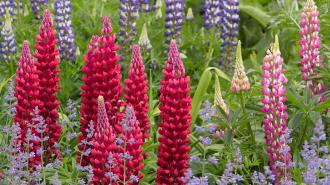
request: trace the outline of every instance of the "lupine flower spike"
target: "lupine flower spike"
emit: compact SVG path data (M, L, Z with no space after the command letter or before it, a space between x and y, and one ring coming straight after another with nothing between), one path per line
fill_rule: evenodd
M30 0L31 5L32 9L33 12L38 19L42 18L42 16L41 15L44 9L48 7L47 6L48 0Z
M128 75L128 79L125 80L126 88L124 89L126 93L124 96L127 103L132 105L135 110L135 114L141 128L141 130L144 135L143 140L149 138L149 132L150 124L148 118L148 109L149 109L147 92L148 94L147 79L146 81L147 75L145 72L145 67L143 63L142 58L140 51L140 47L138 45L134 45L132 49L131 63L129 69Z
M40 31L36 38L37 43L35 46L36 51L34 57L37 59L35 63L37 69L37 73L39 80L39 95L40 107L39 105L40 115L45 119L45 123L47 126L44 137L48 136L49 140L44 144L45 148L50 156L46 157L56 157L60 155L60 152L55 145L59 140L61 133L61 125L56 123L59 118L58 111L58 107L60 103L56 98L56 94L60 87L58 83L60 79L58 74L60 70L59 67L59 63L60 61L58 57L59 51L56 47L57 43L56 36L56 32L53 27L53 23L51 15L49 11L45 9L44 15L41 26L39 27Z
M191 88L188 84L190 80L189 76L185 76L185 70L175 41L172 39L168 56L165 68L163 71L164 78L161 82L160 99L161 104L159 108L161 112L159 117L163 120L159 124L159 132L160 136L159 140L160 144L158 148L158 162L157 177L156 181L158 185L165 184L183 184L182 177L184 177L189 168L189 155L190 147L187 145L190 143L188 136L191 132L190 128L191 124L191 117L190 113L191 107L191 98L189 94Z
M321 56L319 50L321 42L320 38L318 34L320 29L320 21L318 17L319 13L315 4L313 0L307 0L303 12L301 13L300 30L301 39L300 40L300 60L302 76L302 80L306 81L306 86L311 89L314 95L318 95L325 92L325 85L321 82L319 78L314 78L313 76L317 75L319 72L318 68L323 68L323 60ZM322 102L326 100L326 96L322 96L319 101Z
M28 42L24 41L22 48L22 51L20 59L18 63L18 67L16 72L15 89L15 97L17 98L16 111L14 115L14 122L21 129L19 141L17 142L22 144L20 147L20 151L26 151L25 146L22 145L26 142L27 129L30 129L31 134L38 136L35 129L31 128L32 124L32 117L33 111L36 107L40 106L38 99L39 94L38 89L39 82L38 81L38 77L36 73L36 67L32 58ZM32 151L35 155L34 157L29 159L30 167L35 167L40 164L40 155L37 154L38 146L38 142L35 142L34 145L27 150L31 153Z
M74 34L72 29L71 14L71 8L72 4L70 0L56 0L55 3L55 14L56 16L55 21L57 24L57 29L58 33L57 37L59 41L59 43L60 57L62 61L74 61L76 57L76 47L74 41Z
M184 11L185 7L185 0L165 0L166 8L165 29L166 27L165 35L166 39L166 43L168 43L173 39L179 41L180 39L182 26L184 21L185 15Z
M192 8L188 8L187 14L186 17L187 20L193 20L194 18L193 12Z
M17 11L17 7L18 7L16 2L13 0L2 0L0 3L0 25L1 27L4 23L4 21L3 21L5 18L6 13L7 13L11 14L9 15L13 17L16 15Z
M146 13L151 11L152 9L151 5L150 2L151 4L150 0L139 0L140 2L139 6L139 10L140 12L144 12Z
M149 50L153 47L152 46L149 39L148 35L147 26L148 25L144 24L142 30L139 40L139 42L138 42L141 47L146 49Z
M204 7L204 17L203 15L204 21L204 27L208 29L215 28L220 26L221 15L220 8L220 4L221 4L220 0L205 0Z
M241 43L239 40L238 43L236 55L236 62L235 66L234 75L232 79L231 84L230 90L233 92L237 93L243 91L248 91L250 88L250 86L248 78L246 75L242 57L241 48Z
M116 152L116 141L115 143L116 136L113 131L113 129L109 121L106 110L105 105L104 99L101 95L98 98L98 105L97 122L95 132L93 139L93 144L94 148L92 149L90 162L93 168L93 175L94 175L92 180L93 184L109 184L111 179L105 174L110 173L117 174L119 168L114 164L118 162L116 158L117 157ZM111 153L114 158L111 164L106 165L108 162L108 157Z
M275 42L267 52L267 55L264 57L263 62L262 71L263 69L262 78L263 76L262 85L262 92L264 96L262 100L263 106L262 111L266 114L266 118L263 121L266 138L268 158L271 170L275 176L275 184L279 184L282 179L290 179L291 175L291 159L290 148L288 145L288 140L287 136L288 130L286 123L288 116L286 111L287 107L285 104L286 99L285 94L286 90L284 84L288 81L284 74L283 64L283 60L281 57L280 49L279 48L278 38L276 35Z
M81 134L78 139L80 142L86 140L90 121L96 123L97 105L97 98L99 95L103 96L107 107L108 105L108 118L111 124L113 124L115 133L120 131L121 127L118 119L117 118L117 113L121 104L119 101L122 94L122 87L120 82L121 76L120 72L121 66L117 63L120 58L116 53L119 48L119 46L115 44L115 36L112 32L112 29L109 17L104 16L103 21L102 36L93 36L89 45L87 55L84 56L85 65L82 69L85 75L82 79L84 83L81 87L82 91L82 105L80 109L81 118L80 123L80 128ZM81 163L83 166L88 165L89 161L88 157L84 157ZM80 151L86 149L85 145L80 145L79 147ZM77 161L81 161L79 157Z
M222 96L220 84L218 77L216 75L215 82L215 89L214 102L214 106L218 106L227 114L225 115L229 115L230 111L229 108L225 102Z
M233 63L235 55L236 47L238 42L239 30L239 24L240 20L239 13L240 13L239 6L239 1L237 0L223 0L220 5L221 17L221 42L222 40L221 48L221 52L222 54L220 58L220 63L227 72L232 73L233 71L234 64Z
M11 21L11 17L9 13L7 11L5 22L5 24L1 31L0 35L2 42L1 40L0 47L0 58L4 61L10 61L13 59L13 55L15 55L16 54L18 49L17 48L16 40L12 29Z
M136 34L136 19L138 15L139 6L140 2L139 0L120 0L120 19L119 24L121 27L120 32L119 30L120 41L123 42L130 44L133 41Z

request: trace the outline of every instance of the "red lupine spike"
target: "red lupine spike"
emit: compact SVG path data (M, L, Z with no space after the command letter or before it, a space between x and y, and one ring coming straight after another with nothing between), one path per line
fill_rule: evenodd
M116 152L116 144L115 142L116 136L113 132L113 130L109 123L106 111L105 104L103 96L98 96L98 107L96 131L93 138L93 145L94 147L92 151L90 160L93 170L93 176L92 180L93 184L110 184L110 177L106 176L107 172L111 172L118 175L118 169L117 164L118 156ZM110 152L115 160L109 161L108 159Z
M46 151L45 163L46 165L50 161L53 156L57 157L61 155L59 150L57 149L55 145L59 140L61 133L61 126L56 123L59 118L58 111L58 107L60 103L56 98L56 94L60 87L58 83L60 79L58 73L60 71L59 66L59 62L60 62L58 57L59 51L56 47L57 43L56 36L56 32L53 27L52 20L49 10L45 10L42 24L40 27L40 33L36 36L37 42L35 47L36 51L34 55L37 60L36 60L35 64L37 69L37 73L39 80L39 96L38 98L40 102L39 108L40 110L40 115L45 119L45 123L47 126L46 131L44 137L49 137L48 141L44 142L44 146L47 152Z
M184 74L184 69L175 41L172 41L171 44L166 67L163 71L164 78L161 82L160 99L161 104L159 108L161 112L159 117L163 120L159 124L159 132L160 136L159 140L160 144L158 148L158 158L157 162L158 166L157 173L157 177L156 181L157 185L170 184L185 184L182 179L185 175L189 167L189 153L190 149L189 144L189 139L188 135L190 134L191 118L190 112L191 108L191 99L189 92L191 88L188 84L190 78Z
M143 63L139 45L134 45L132 49L131 63L128 74L128 79L125 80L126 88L124 89L126 93L124 96L127 103L131 104L134 108L136 113L137 120L139 121L141 129L144 135L144 139L149 138L149 133L150 124L148 118L148 109L149 109L147 92L148 94L147 82L146 77L147 79L147 75L145 72L145 67Z
M31 129L31 133L37 136L41 136L36 131L33 124L32 117L33 109L38 106L40 106L38 99L38 85L39 83L35 65L31 55L28 41L24 41L23 43L21 56L18 65L16 73L16 80L14 86L16 91L14 95L17 98L16 111L14 115L14 123L18 125L21 129L21 136L18 143L21 143L19 147L21 151L26 151L24 146L24 142L26 142L26 134L28 129ZM29 152L34 152L36 155L33 157L29 158L29 166L33 168L30 169L34 169L40 164L41 160L40 154L37 153L37 151L40 147L38 141L29 141L34 143L33 147L29 147Z
M108 16L103 16L103 22L102 33L104 36L109 35L110 35L112 31L112 27L110 19Z

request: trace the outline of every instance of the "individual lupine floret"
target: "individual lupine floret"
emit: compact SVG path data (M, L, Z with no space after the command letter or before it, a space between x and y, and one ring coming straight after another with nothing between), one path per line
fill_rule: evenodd
M263 105L262 112L266 113L266 117L263 121L267 147L268 158L270 166L271 171L275 176L275 184L279 184L282 179L291 179L291 157L289 143L287 136L288 132L288 128L286 124L288 117L287 111L287 107L285 104L286 99L285 94L286 90L284 84L288 81L284 74L283 63L279 47L278 37L276 35L275 42L267 52L267 55L264 57L262 69L263 71L262 75L263 79L261 85L262 83L262 94L265 96L262 100Z
M128 73L128 77L125 81L126 86L124 90L126 93L124 96L127 103L132 105L134 108L137 121L138 120L141 130L143 134L143 141L149 138L149 134L150 124L148 118L148 112L149 108L148 99L147 92L148 94L148 89L147 85L148 83L146 79L147 75L145 72L145 67L143 63L139 45L134 45L132 49L131 62Z
M143 134L136 116L135 117L135 112L132 105L128 104L125 109L124 116L121 122L122 126L122 132L118 136L117 141L117 145L120 145L119 151L120 169L119 179L124 184L135 185L139 184L139 181L143 178L143 174L139 171L144 167L143 160L143 153L142 155L143 149L142 147L143 143Z
M82 79L84 83L81 87L82 91L82 104L80 108L81 119L80 122L80 128L81 134L78 139L80 141L86 141L88 132L87 131L90 121L96 122L97 106L97 99L98 95L103 96L108 107L108 117L114 129L115 133L117 133L121 131L120 121L117 116L121 104L120 99L122 95L121 76L120 72L121 66L117 63L120 58L117 53L119 46L115 44L115 36L112 32L112 29L109 17L104 16L103 21L102 36L93 36L89 45L87 55L84 56L85 65L83 66L82 70L85 75ZM82 166L88 165L89 161L88 157L82 159ZM78 150L82 151L85 145L80 145ZM80 157L78 157L78 161L81 161ZM91 147L88 145L87 149Z
M53 26L53 21L50 12L47 10L45 10L41 26L39 28L40 32L36 36L36 40L37 44L35 46L36 51L34 55L36 59L35 63L39 82L39 89L38 87L39 94L38 98L40 102L39 108L40 110L40 115L45 119L45 123L47 127L44 137L49 137L48 141L44 143L45 149L47 154L45 164L51 161L53 157L57 157L61 155L56 145L61 135L61 125L57 124L59 118L58 111L58 107L61 102L56 99L56 94L60 88L59 82L60 78L58 74L60 72L59 65L60 61L58 57L59 51L56 47L57 43L56 36L56 32Z
M241 48L241 42L239 41L238 43L236 55L236 61L233 78L232 78L230 90L233 92L238 93L242 91L248 91L250 88L250 84L247 75L246 75L242 57Z
M203 15L204 21L204 27L208 29L220 27L221 13L220 9L221 1L219 0L205 0L204 7L204 17Z
M116 144L116 136L110 123L107 114L104 100L103 96L98 96L98 105L97 122L95 130L95 133L93 137L93 148L91 152L91 156L90 160L93 170L93 176L92 180L93 184L109 184L111 180L106 174L109 173L118 174L118 166L111 167L106 165L108 163L108 159L109 155L113 154L114 160L113 158L112 164L117 163Z
M23 43L21 56L18 65L16 72L15 85L14 83L15 90L15 94L14 94L17 99L17 103L15 107L16 110L14 116L14 123L21 128L19 142L23 145L19 146L20 151L25 151L25 146L22 144L26 142L27 132L29 128L30 130L30 135L33 134L36 136L41 137L36 131L33 124L33 111L36 107L40 106L40 102L38 100L39 93L38 88L39 84L38 80L38 76L36 72L36 67L34 63L33 59L31 55L29 45L27 41L24 41ZM35 167L40 164L41 160L39 155L37 153L39 142L34 142L35 146L31 147L29 145L29 152L33 152L35 155L35 157L29 159L30 167ZM30 128L32 126L34 128Z
M42 17L42 12L43 12L46 7L47 9L48 0L30 0L30 2L32 9L33 12L38 19L41 19Z
M166 30L165 31L166 43L171 43L169 42L173 39L179 41L181 36L181 31L185 16L184 10L185 8L185 0L165 0L166 7L166 11L165 26Z
M239 1L237 0L223 0L220 5L221 17L221 22L220 20L221 28L221 42L222 40L221 47L221 52L220 63L227 72L232 73L233 71L234 63L233 63L235 56L236 47L238 42L239 32L239 25L240 19L239 15L240 11L239 6Z
M136 19L138 15L139 6L140 4L140 0L120 0L120 13L119 18L120 16L119 24L121 28L119 32L120 40L122 42L129 45L134 41L136 34Z
M0 36L1 40L2 40L0 44L0 58L4 61L11 61L13 58L13 54L14 56L17 52L17 46L15 36L13 32L12 26L11 23L11 18L9 14L7 12L5 24L1 31Z
M185 76L185 71L175 40L172 39L169 50L168 59L165 65L165 69L163 71L164 78L161 82L160 99L161 104L159 108L161 112L160 113L161 122L159 124L159 133L160 135L159 140L160 144L158 148L158 158L157 163L158 165L156 183L159 184L183 184L182 177L184 177L189 168L189 154L190 148L189 143L190 141L188 136L191 132L190 128L191 124L191 117L190 113L191 107L191 99L189 92L191 88L188 84L190 80L189 76Z
M326 91L325 86L321 81L320 83L320 78L313 77L319 73L319 68L323 68L323 60L321 56L319 50L321 42L319 35L320 27L320 21L318 17L319 13L315 4L313 0L307 0L303 11L301 14L300 29L299 33L301 37L299 44L300 44L300 60L302 76L302 80L304 80L308 88L311 89L314 95L320 95ZM326 100L326 96L322 96L319 101L322 102Z
M55 9L55 21L57 24L57 29L58 33L57 37L59 42L60 57L62 61L75 61L76 57L76 46L74 42L74 34L72 29L71 14L71 8L72 4L70 0L56 0L54 5Z

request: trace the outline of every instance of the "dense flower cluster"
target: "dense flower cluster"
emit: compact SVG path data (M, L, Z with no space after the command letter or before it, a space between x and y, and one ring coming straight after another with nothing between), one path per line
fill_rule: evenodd
M165 0L166 8L165 29L166 27L165 35L166 39L166 43L168 43L173 39L177 40L178 42L180 39L182 26L184 21L185 15L184 11L185 7L184 2L185 4L185 0Z
M286 178L290 177L291 173L291 159L290 148L288 145L288 137L287 139L288 129L286 123L287 118L288 120L288 115L286 111L287 107L285 104L286 99L285 94L286 90L284 84L288 81L284 74L283 64L283 60L281 57L280 49L279 48L278 37L276 36L275 42L269 50L263 60L262 73L263 80L262 81L262 92L264 96L262 100L263 106L262 110L266 115L266 117L263 121L266 138L268 158L269 160L271 170L275 176L275 184L278 184L282 178Z
M121 41L122 42L126 43L128 40L128 44L131 44L132 40L134 40L134 38L136 34L136 19L138 15L139 8L140 2L139 0L120 0L120 19L119 24L121 27L121 28L118 34L119 34Z
M59 42L60 57L62 61L74 61L76 57L76 47L74 41L74 34L72 29L71 14L71 7L72 5L70 0L56 0L54 5L55 9L55 21L57 24L57 29L58 33L57 37Z
M1 60L6 61L11 61L13 58L13 54L14 56L17 52L17 45L14 33L13 32L11 23L11 19L10 15L7 14L5 24L0 33L1 42L0 45L0 56Z
M33 12L38 19L40 19L42 16L41 15L44 9L48 7L47 6L48 0L30 0L31 5L32 9Z
M318 34L320 29L320 21L318 17L319 13L315 4L313 0L307 0L307 2L302 13L301 12L300 31L301 38L300 41L300 62L301 66L302 78L306 83L307 87L311 89L314 95L318 95L325 92L325 85L321 82L319 78L312 77L319 73L319 68L323 68L323 60L321 56L319 50L321 42L320 38ZM326 100L326 96L322 96L319 101L322 102Z
M140 5L139 10L141 12L150 12L152 10L152 6L151 4L152 0L139 0L140 2L139 7Z
M160 110L160 117L162 120L159 124L159 132L160 136L159 140L160 144L158 148L158 159L157 164L158 164L156 184L182 184L182 177L184 177L189 167L188 163L190 147L188 146L189 142L188 136L191 132L189 128L191 124L191 116L189 112L191 108L191 99L189 92L191 88L188 84L190 78L186 76L183 64L175 41L171 40L170 49L165 69L163 71L164 78L161 82L160 99L161 104L159 108Z
M231 83L231 85L230 90L237 93L243 91L248 91L250 88L250 84L245 72L245 70L242 57L241 48L241 42L239 41L238 43L236 55L236 61L234 73Z
M145 72L145 67L143 63L142 58L140 51L140 47L138 45L134 45L132 49L131 63L129 69L128 75L128 79L125 80L126 88L124 89L126 93L124 96L127 103L132 105L134 108L136 117L139 123L141 130L143 134L143 140L149 138L149 134L150 124L148 118L148 109L149 109L147 92L148 94L147 79L146 81L147 75Z
M234 65L233 63L235 55L236 47L238 42L239 30L239 24L240 20L239 13L240 13L239 6L239 1L237 0L223 0L220 5L221 13L221 36L220 36L222 41L221 48L222 55L220 58L220 63L227 71L231 73L233 69Z
M14 16L16 15L17 7L17 3L13 0L4 0L0 2L0 25L1 27L4 23L4 19L6 14L9 13L10 16Z
M120 58L117 54L119 46L115 44L115 36L112 32L112 29L109 17L104 16L103 21L102 36L93 36L88 47L88 51L84 58L85 64L82 70L85 75L82 79L84 83L81 87L82 91L82 99L81 97L82 104L80 108L81 119L80 122L80 128L81 134L78 139L81 142L87 139L89 124L91 120L96 124L97 104L97 99L98 95L103 96L106 104L108 107L108 117L111 123L114 127L114 132L119 132L121 128L119 121L117 118L118 111L121 103L119 101L122 94L122 87L120 82L121 78L120 69L121 71L121 66L117 63ZM82 151L90 148L90 146L80 145L78 150ZM89 161L88 158L82 160L82 166L88 165ZM81 161L79 157L77 161Z
M205 0L204 9L204 26L208 29L219 27L220 25L219 26L221 19L221 12L220 7L221 1L219 0Z
M60 152L55 145L59 140L61 133L61 126L56 123L59 118L58 111L58 107L60 103L56 98L56 94L60 87L59 82L60 78L58 74L60 70L59 67L59 63L60 61L58 57L59 51L56 47L57 43L56 36L56 32L53 27L53 23L51 15L49 11L45 9L45 11L41 26L39 27L40 31L36 36L37 43L35 46L36 51L34 55L36 59L35 66L36 64L36 72L38 76L39 80L39 84L38 88L40 105L39 103L40 115L45 119L45 123L47 126L45 133L49 138L49 139L44 145L48 155L47 160L51 157L56 157L60 155Z
M235 184L239 184L239 182L243 180L243 177L239 174L237 174L237 171L243 168L243 158L239 149L240 148L238 148L235 153L235 157L233 161L228 161L226 164L226 168L224 172L220 178L217 182L217 185L222 185Z

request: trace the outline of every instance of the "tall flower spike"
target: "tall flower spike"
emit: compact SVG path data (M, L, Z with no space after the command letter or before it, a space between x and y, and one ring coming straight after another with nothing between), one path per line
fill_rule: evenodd
M142 30L139 40L139 42L138 42L141 47L149 50L153 47L152 46L149 39L148 35L147 26L148 25L144 24Z
M140 2L139 0L120 0L120 19L119 24L121 27L120 32L119 30L120 41L126 44L130 45L134 39L136 35L136 19L138 15L139 6Z
M85 65L83 66L82 70L85 75L82 79L84 83L81 87L82 91L82 104L80 108L81 119L80 122L80 128L81 134L78 139L81 142L87 139L87 131L90 120L96 123L97 105L97 98L99 95L103 96L107 106L108 106L108 117L114 129L115 133L118 133L121 129L120 123L117 115L119 111L119 107L121 106L120 99L122 95L121 76L120 72L121 66L117 63L120 58L116 53L119 48L119 46L115 44L115 35L111 33L112 29L109 17L104 16L103 21L102 36L93 36L89 45L87 55L84 56ZM83 157L82 164L84 166L89 164L89 157ZM80 151L84 151L84 144L78 147ZM77 160L80 161L80 156Z
M263 76L262 85L262 92L264 96L262 100L263 106L262 111L266 114L266 118L263 121L267 147L268 158L270 165L272 171L275 176L275 184L279 184L282 179L287 178L285 179L291 178L291 159L290 148L288 145L288 138L286 138L288 131L286 123L288 116L286 111L287 107L285 104L286 99L285 94L286 90L284 84L288 81L284 74L284 70L282 66L283 62L279 48L278 38L276 35L275 42L267 52L267 54L264 58L263 61L262 71L263 69L262 78Z
M4 61L11 61L13 56L14 55L16 54L18 49L17 48L16 40L12 29L11 21L11 17L9 13L7 11L5 24L0 34L1 40L2 40L0 44L0 58Z
M47 8L48 0L30 0L31 5L32 9L33 12L38 19L41 19L42 17L41 15L45 8Z
M4 23L3 19L4 21L7 11L10 15L10 16L14 17L16 15L18 6L17 7L17 3L13 0L2 0L0 3L0 25L1 27Z
M58 35L57 36L59 43L60 57L62 61L75 61L76 57L76 46L74 42L74 34L72 29L71 14L71 8L72 4L70 0L56 0L54 5L55 9L55 21L57 24Z
M218 76L216 76L215 85L215 89L214 102L214 106L218 106L227 114L225 115L229 115L229 109L222 96L220 84Z
M14 123L20 127L21 132L19 140L22 145L19 147L21 151L26 151L22 143L25 143L27 131L29 127L29 124L33 123L32 118L33 108L40 106L38 99L39 92L38 91L38 77L36 73L36 68L30 52L29 44L26 40L23 43L21 56L18 65L16 72L15 89L15 97L17 98L16 111L14 115ZM39 148L37 143L34 143L34 146L30 147L28 151L37 155L29 159L30 166L37 167L40 163L41 159L37 152L38 148ZM30 130L34 135L39 136L34 129Z
M126 88L124 89L126 93L124 96L127 103L132 105L135 110L136 117L140 125L143 135L144 133L143 140L149 138L149 134L150 124L148 118L148 109L149 109L147 92L148 94L147 79L146 81L147 75L145 72L145 67L143 63L142 58L140 51L140 47L138 45L134 45L132 49L131 63L129 69L128 75L128 79L125 80Z
M250 87L249 81L246 75L242 57L241 48L241 43L239 40L238 43L236 54L236 62L235 66L234 75L232 79L231 84L230 90L233 92L237 93L243 91L247 91L251 88Z
M41 25L39 28L40 31L38 35L36 35L36 40L37 44L35 46L36 51L34 57L37 59L35 64L37 69L37 73L39 80L39 95L40 107L39 105L40 115L45 119L45 123L47 127L44 137L49 137L48 141L44 143L45 148L48 154L46 163L51 161L51 156L55 155L55 157L59 156L60 152L54 143L58 143L61 133L61 125L55 123L59 120L58 107L60 103L56 98L56 94L60 88L59 82L60 78L58 74L60 70L59 67L59 63L60 61L58 57L59 51L56 47L57 43L56 36L56 32L53 26L52 18L50 12L47 10L45 10L43 20Z
M166 8L165 29L166 27L165 35L166 39L166 43L168 43L173 39L179 41L180 39L182 26L184 21L185 15L184 11L185 7L185 0L165 0Z
M239 24L240 20L239 13L240 13L239 6L239 1L237 0L223 0L220 5L221 19L220 23L221 25L221 42L222 40L221 48L221 52L220 63L223 67L224 69L230 73L234 72L233 71L234 64L233 63L235 55L236 47L238 42L239 30Z
M152 8L150 2L151 4L150 0L139 0L140 2L139 6L141 6L139 8L140 12L150 12Z
M301 39L300 40L300 60L302 76L302 80L304 80L308 88L311 89L314 95L318 95L324 93L326 89L325 90L325 85L321 82L319 78L314 78L313 76L317 75L319 72L318 68L323 68L323 60L320 54L319 48L321 43L320 38L318 34L320 29L320 21L318 17L319 13L315 4L313 0L307 0L303 12L301 13L300 30ZM321 96L320 102L326 101L326 96Z
M98 102L97 123L95 133L93 139L93 144L94 148L92 149L90 161L93 169L93 176L92 180L93 184L110 184L110 177L106 176L106 173L109 172L116 174L118 173L118 167L106 165L104 165L108 163L108 157L111 152L115 158L112 165L117 164L116 145L116 141L115 143L116 136L114 133L109 121L106 110L103 96L98 96Z
M191 132L190 128L191 124L191 117L190 113L191 107L191 99L189 92L191 88L188 84L190 80L189 76L185 76L184 67L175 41L173 40L171 43L167 62L164 70L163 71L164 78L161 82L160 99L161 104L159 108L161 112L160 113L161 122L159 124L159 132L160 136L159 140L160 144L158 148L158 158L157 162L158 166L156 183L159 185L166 184L184 184L183 179L189 167L189 153L190 149L189 144L190 141L188 136Z
M124 145L119 147L120 155L119 153L120 159L120 173L119 178L122 182L126 182L130 185L138 185L140 180L143 178L143 174L139 171L144 167L143 160L143 154L142 156L143 148L142 149L143 141L143 134L140 128L139 121L138 121L133 108L129 103L126 107L124 115L122 122L122 133L120 134L118 139L122 140L124 142L120 145Z
M203 15L204 20L204 24L205 28L209 29L219 27L219 25L221 18L220 6L221 2L220 0L205 0L204 7L204 17Z

